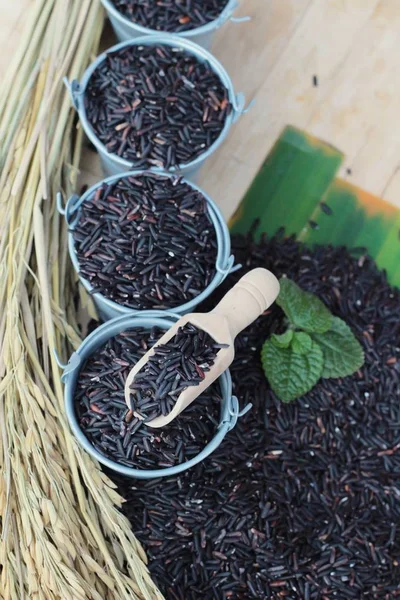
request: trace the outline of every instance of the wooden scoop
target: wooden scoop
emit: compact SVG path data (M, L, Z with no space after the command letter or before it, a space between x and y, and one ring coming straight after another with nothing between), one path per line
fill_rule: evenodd
M228 347L220 349L213 364L199 385L195 386L190 386L181 392L175 405L168 415L160 416L145 424L153 428L159 428L168 424L174 419L185 409L229 367L234 358L234 341L236 336L260 316L277 298L279 291L279 283L276 277L268 270L261 268L257 268L244 275L234 287L228 292L214 309L207 313L194 313L183 315L138 362L129 373L125 387L125 399L130 409L131 386L137 373L141 370L147 361L154 353L156 347L166 343L174 337L178 329L186 324L190 323L209 334L218 344L227 344Z

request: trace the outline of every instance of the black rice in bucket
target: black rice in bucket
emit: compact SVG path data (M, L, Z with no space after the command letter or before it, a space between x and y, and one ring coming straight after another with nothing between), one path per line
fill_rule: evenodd
M219 448L204 462L179 476L145 482L115 478L127 500L124 509L148 555L150 571L168 600L282 600L391 600L400 596L400 293L387 284L385 276L361 251L355 256L343 248L320 247L310 251L292 239L275 238L256 244L242 237L232 240L236 256L247 270L262 266L279 275L286 274L302 287L318 295L336 315L346 320L364 347L366 360L363 370L340 381L324 379L307 395L291 404L281 404L270 390L260 365L260 348L272 331L281 331L283 315L276 305L236 339L236 358L231 368L235 391L243 407L250 400L254 409L240 419ZM226 286L231 286L242 274L229 276ZM210 300L211 307L226 289Z
M153 0L112 0L113 4L122 14L133 22L141 26L158 31L173 33L179 33L201 27L217 19L228 4L228 0L163 0L162 2Z
M114 52L109 52L105 60L96 68L89 81L85 95L85 105L87 118L98 137L110 153L115 154L130 162L133 168L149 168L154 167L168 169L189 163L206 151L218 138L232 109L227 90L208 62L201 62L194 56L179 48L160 45L133 45Z
M127 408L124 395L125 382L131 368L160 337L164 332L155 328L151 332L140 327L122 333L112 338L89 358L80 373L75 394L75 403L78 420L84 434L93 445L101 454L122 465L138 469L150 469L167 468L185 462L198 454L215 435L220 419L221 402L218 384L213 385L197 400L169 425L160 429L151 429L141 420L135 418L131 410Z
M217 246L216 232L210 217L206 200L202 194L181 180L153 174L148 174L135 177L122 178L110 184L104 183L93 196L81 205L78 221L73 231L80 275L92 285L92 293L100 293L105 297L122 305L136 310L176 308L195 298L212 282L216 272Z
M130 387L131 393L131 408L134 414L148 422L162 415L168 415L175 405L181 393L189 387L199 385L203 380L215 361L218 351L222 346L218 344L204 331L199 329L190 323L188 323L178 329L174 337L165 344L159 345L143 367L136 375Z

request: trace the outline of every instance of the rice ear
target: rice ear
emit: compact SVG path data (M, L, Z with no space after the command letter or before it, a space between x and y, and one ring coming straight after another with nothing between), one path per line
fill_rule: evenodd
M53 350L66 358L80 341L76 327L76 285L67 256L65 226L57 212L55 198L58 190L71 194L76 183L83 138L82 133L75 134L75 116L62 78L79 78L98 49L103 22L101 3L87 0L36 0L27 16L27 26L18 50L4 79L0 104L0 275L2 283L0 291L0 533L1 588L5 599L29 597L34 600L120 599L153 600L162 597L148 574L140 547L132 533L128 522L115 507L120 501L111 484L95 462L81 450L71 435L64 414L62 385Z

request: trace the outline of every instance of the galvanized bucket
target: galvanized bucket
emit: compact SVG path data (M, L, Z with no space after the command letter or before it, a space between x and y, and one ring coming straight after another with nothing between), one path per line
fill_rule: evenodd
M212 281L197 297L181 306L170 308L169 311L180 316L194 311L195 307L208 297L224 280L228 274L240 268L242 265L234 265L234 258L231 252L230 234L225 220L219 208L204 191L194 184L184 179L183 181L202 194L208 203L209 214L215 229L217 241L216 273ZM80 197L76 195L71 196L64 209L60 193L57 197L57 204L59 212L64 215L69 229L69 253L75 269L79 276L79 264L76 252L73 231L79 217L79 209L82 204L93 196L99 186L112 183L124 177L144 175L147 171L132 171L127 173L112 176L99 182L89 189ZM80 277L81 282L93 298L100 316L104 321L125 315L131 315L139 312L143 314L149 311L138 311L121 305L97 293L92 294L92 286L86 279ZM171 178L175 176L163 172L162 176Z
M218 18L200 27L190 30L175 34L182 38L190 40L206 48L210 47L213 38L216 31L229 20L235 23L240 23L250 20L250 17L234 18L233 14L239 5L238 0L230 0ZM110 0L101 0L102 3L106 10L115 33L119 41L131 40L137 37L145 35L156 35L160 33L159 31L144 27L130 20L120 12Z
M73 353L67 365L63 365L59 362L64 371L62 377L65 387L64 395L66 413L73 433L82 447L98 461L107 467L123 475L140 479L150 479L178 474L192 467L205 459L219 446L227 434L236 424L238 418L244 414L252 407L249 403L240 413L237 397L232 396L232 383L229 371L225 371L218 380L222 398L220 420L219 426L214 437L197 456L186 462L173 467L154 470L144 470L131 468L120 464L106 457L94 448L81 429L75 411L75 392L80 370L90 356L111 338L128 329L140 327L150 330L154 325L167 331L179 317L173 314L169 315L158 311L153 311L144 316L128 316L117 318L102 325L86 338L76 352Z
M207 61L228 91L229 99L233 107L231 114L227 117L224 127L219 136L211 146L202 154L192 161L170 169L170 172L178 172L186 177L193 177L207 158L219 147L226 137L233 123L249 109L245 107L245 98L242 93L236 94L231 79L222 65L213 55L203 48L186 39L167 34L158 34L151 36L146 36L123 42L109 49L95 60L86 71L81 82L64 80L70 92L72 102L79 115L80 120L87 136L94 145L99 153L105 175L114 175L131 170L132 166L129 161L107 151L106 147L99 139L90 124L87 118L84 99L87 86L94 71L106 58L108 52L114 52L126 47L134 45L163 45L180 48L193 55L201 62ZM153 167L151 170L156 172L161 170Z

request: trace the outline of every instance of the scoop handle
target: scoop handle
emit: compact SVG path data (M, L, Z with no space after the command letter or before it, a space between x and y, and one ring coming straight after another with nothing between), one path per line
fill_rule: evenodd
M279 293L280 286L276 277L269 271L263 268L256 268L244 275L238 282L223 298L219 303L210 313L222 315L227 319L229 325L229 329L233 339L244 329L254 321L275 301Z

